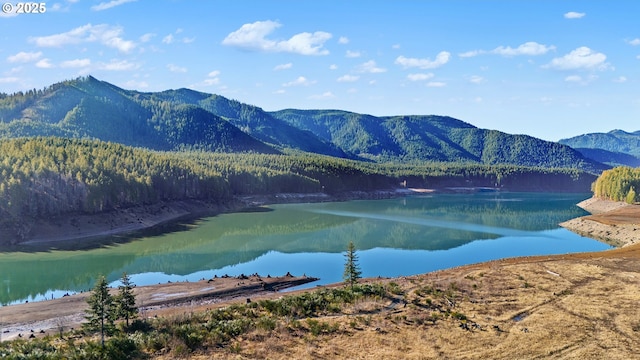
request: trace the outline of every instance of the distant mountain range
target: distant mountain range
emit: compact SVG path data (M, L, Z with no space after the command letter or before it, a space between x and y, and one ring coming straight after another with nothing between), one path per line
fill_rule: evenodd
M608 167L605 163L634 161L640 154L640 132L625 135L617 133L610 136L628 147L603 147L604 140L589 142L578 137L555 143L524 135L513 135L494 130L481 129L460 120L443 116L394 116L380 117L337 110L301 110L289 109L271 112L217 95L182 89L157 92L142 92L126 90L88 76L55 84L41 90L33 90L10 95L0 93L0 138L43 136L56 136L72 138L91 138L158 150L200 150L230 152L276 153L290 151L301 151L343 158L380 162L400 162L407 163L433 161L485 164L504 164L550 168L576 168L596 172ZM596 148L629 154L630 159L620 155L573 148Z
M620 130L613 130L607 133L591 133L560 140L559 143L573 147L584 155L595 160L612 166L621 165L636 167L640 166L640 131L636 131L631 133Z

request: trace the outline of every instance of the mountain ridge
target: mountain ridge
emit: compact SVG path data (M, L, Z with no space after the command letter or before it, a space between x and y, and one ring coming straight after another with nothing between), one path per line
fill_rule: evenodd
M72 138L90 138L121 143L126 145L166 151L190 149L225 152L279 153L285 151L302 151L341 158L380 162L397 162L406 163L430 161L487 164L501 164L550 168L577 168L597 173L608 167L589 158L567 145L542 140L526 135L513 135L496 130L482 129L464 121L447 116L417 115L376 116L340 110L304 110L290 109L268 112L261 108L217 95L184 88L157 92L144 92L123 89L91 76L87 76L54 84L42 90L31 90L26 93L0 94L0 138L43 136L56 136Z

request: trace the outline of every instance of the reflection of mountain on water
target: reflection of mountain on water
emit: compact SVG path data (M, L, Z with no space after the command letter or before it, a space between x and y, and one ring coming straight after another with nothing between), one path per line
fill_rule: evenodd
M89 289L99 274L106 274L110 281L116 280L125 271L130 274L153 272L184 275L203 270L218 269L251 261L271 251L286 253L339 253L344 251L348 242L353 240L359 250L378 248L391 248L415 250L446 250L480 239L490 239L506 235L523 236L536 236L533 232L557 227L558 223L585 213L573 205L587 196L543 194L466 194L370 201L356 201L340 203L296 204L272 206L276 211L226 214L203 220L190 225L190 230L173 232L136 240L111 247L78 252L22 253L0 254L0 273L4 282L0 287L0 303L6 303L44 292L50 289Z

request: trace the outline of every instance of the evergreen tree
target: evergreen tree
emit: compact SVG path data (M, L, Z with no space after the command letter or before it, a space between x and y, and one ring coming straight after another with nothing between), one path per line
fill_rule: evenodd
M104 276L101 276L96 283L92 292L87 301L89 308L87 309L85 318L88 322L83 324L83 328L91 332L101 331L101 341L103 348L105 334L111 334L115 328L114 325L115 310L113 298L109 291L107 282Z
M135 317L138 313L138 309L136 306L136 302L135 295L133 292L133 288L134 286L126 272L122 274L121 283L122 283L119 287L119 293L115 298L115 302L116 314L118 319L125 319L127 328L129 325L129 319Z
M358 264L358 260L354 243L350 242L348 246L347 251L345 255L345 266L343 276L345 283L348 284L353 291L354 286L358 281L361 277L362 273L360 269Z

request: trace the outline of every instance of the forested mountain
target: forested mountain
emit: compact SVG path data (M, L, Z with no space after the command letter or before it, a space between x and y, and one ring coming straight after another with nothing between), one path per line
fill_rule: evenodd
M610 151L596 148L576 148L583 156L613 167L618 166L623 166L640 167L640 157L625 153L617 152Z
M441 161L480 164L501 164L553 168L577 168L599 173L606 166L585 157L570 147L522 135L512 135L493 130L481 129L459 120L442 116L403 116L379 117L336 110L286 110L270 112L216 95L183 89L149 93L126 90L88 76L52 85L45 89L10 95L0 93L0 138L43 136L97 139L157 150L204 150L208 151L272 153L286 151L290 149L344 158L383 162L419 163L426 161Z
M222 153L199 151L161 152L94 140L80 140L51 137L0 139L0 243L26 238L33 219L81 213L96 213L139 205L192 199L226 203L238 195L323 192L335 195L347 191L371 191L399 187L401 182L410 187L440 188L445 187L498 187L510 190L545 191L587 191L596 176L579 170L531 168L513 166L425 162L421 164L380 164L305 153L294 154Z
M581 135L574 137L560 140L559 142L570 146L574 148L580 148L601 149L613 152L629 154L634 156L640 159L640 131L631 132L631 133L620 130L614 130L607 133L592 133Z
M288 109L271 113L275 116L301 128L309 130L335 144L346 152L352 153L364 158L382 161L421 161L425 160L467 162L487 164L510 164L540 167L576 167L593 171L603 170L603 165L584 156L571 147L523 135L512 135L494 130L480 129L470 124L450 117L440 116L406 116L378 117L336 110L302 110Z
M92 77L87 77L55 84L43 90L36 90L10 95L0 95L0 138L7 138L41 136L58 136L68 138L92 138L134 146L162 150L195 149L238 152L248 151L274 153L278 151L247 134L220 117L199 107L170 101L140 101L135 98L136 93L124 90L105 82L99 81Z

